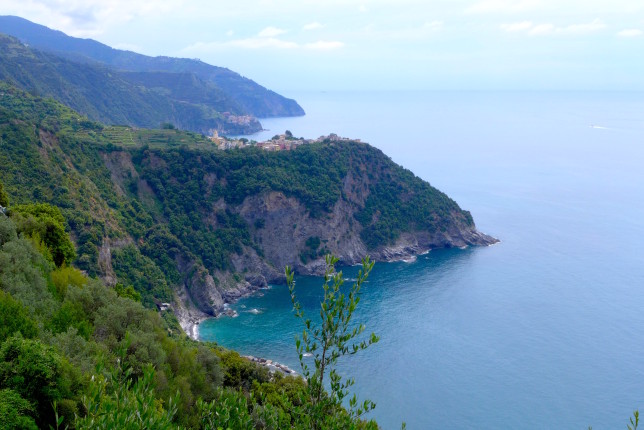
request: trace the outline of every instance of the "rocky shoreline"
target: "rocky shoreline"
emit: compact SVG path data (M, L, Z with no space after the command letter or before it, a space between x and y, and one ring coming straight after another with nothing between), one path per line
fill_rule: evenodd
M299 376L297 372L287 366L272 360L248 355L242 356L250 361L266 367L271 373L280 372L285 375L292 376Z
M382 248L372 255L373 260L379 262L415 262L418 256L426 254L432 250L444 248L456 247L463 248L470 246L490 246L501 242L497 239L474 230L466 238L460 237L450 242L436 243L433 239L411 234L403 235L395 245ZM228 307L240 299L251 295L262 289L269 288L265 281L262 283L252 278L252 282L244 281L221 296L221 302L217 309L213 309L213 314L206 313L196 308L190 300L183 298L174 310L178 320L185 333L193 340L199 340L199 325L207 319L225 316L236 317L238 312ZM307 266L307 275L321 275L324 271L324 264L322 259ZM351 265L360 264L355 258L344 259L340 258L341 264Z

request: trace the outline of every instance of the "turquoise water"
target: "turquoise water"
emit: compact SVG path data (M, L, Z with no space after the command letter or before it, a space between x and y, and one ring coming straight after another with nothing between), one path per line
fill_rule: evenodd
M479 229L502 240L493 247L433 251L412 263L377 264L364 290L357 317L382 338L372 349L350 358L341 370L356 377L355 392L378 403L373 415L384 428L398 428L404 420L410 429L584 428L604 429L623 428L634 408L644 408L644 223L644 93L438 93L328 93L292 94L308 112L306 117L263 121L268 137L289 128L296 136L314 137L331 132L367 141L443 191L472 213ZM272 358L297 368L293 335L302 329L293 316L286 286L278 286L235 304L240 316L208 321L201 325L200 336L246 353ZM298 278L298 288L307 309L314 312L321 282L315 278ZM352 278L356 268L344 268L346 278Z

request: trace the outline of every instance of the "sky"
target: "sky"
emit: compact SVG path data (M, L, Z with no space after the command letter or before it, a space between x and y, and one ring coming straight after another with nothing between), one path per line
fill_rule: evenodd
M277 92L339 90L644 90L644 0L255 0L112 0L0 0L0 15L16 15L78 37L92 38L114 47L146 54L198 58L208 63L229 68Z

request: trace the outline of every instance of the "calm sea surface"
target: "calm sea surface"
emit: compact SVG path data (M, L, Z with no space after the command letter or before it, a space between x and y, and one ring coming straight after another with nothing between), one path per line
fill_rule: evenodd
M644 93L473 93L469 92L385 93L292 93L307 112L306 117L264 120L266 131L252 138L260 140L289 129L295 136L315 137L332 132L369 142L470 210L479 229L503 241L492 247L433 251L412 263L376 264L362 295L356 318L381 337L380 343L344 362L342 372L355 376L357 395L377 402L373 415L385 429L396 428L405 420L409 429L585 429L591 424L595 430L623 428L634 409L644 407ZM206 321L201 327L200 336L244 353L268 357L298 368L293 337L302 330L292 312L287 287L278 286L233 305L240 317ZM297 279L298 291L311 316L318 315L320 279L303 277ZM344 268L345 278L354 278L356 268Z

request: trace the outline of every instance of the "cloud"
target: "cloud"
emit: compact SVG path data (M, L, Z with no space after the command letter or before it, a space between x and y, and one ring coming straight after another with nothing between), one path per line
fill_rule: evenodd
M396 28L387 26L378 26L371 24L361 29L360 32L364 38L372 41L376 40L388 42L395 41L405 41L410 42L427 40L437 33L443 30L445 22L438 20L424 22L422 25L400 27Z
M530 29L528 33L531 35L547 35L552 34L556 32L556 27L552 24L540 24L530 28Z
M190 54L233 49L246 49L250 50L265 49L290 50L298 49L316 51L328 51L343 48L345 44L339 41L327 41L321 40L314 42L301 44L276 38L262 37L239 39L226 41L204 42L199 42L186 47L181 51L186 54Z
M644 33L642 30L636 29L625 29L621 31L616 34L620 37L622 37L629 38L642 36Z
M283 40L271 37L262 37L258 38L250 38L233 40L228 42L224 42L224 45L240 48L249 49L261 49L265 48L284 49L292 49L298 46L296 43Z
M17 15L77 37L94 37L103 33L109 28L143 17L165 16L180 6L179 0L141 0L137 1L125 0L113 0L109 1L97 0L24 0L19 2L8 2L0 1L2 4L3 14L12 14Z
M442 29L444 24L443 21L435 20L430 22L426 22L423 26L424 29L433 31L437 31Z
M484 0L473 4L465 9L465 13L472 14L495 13L516 13L531 10L537 8L542 3L538 0Z
M304 45L305 48L311 50L321 50L325 51L339 49L345 46L344 42L337 41L324 41L320 40L312 43L308 43Z
M524 22L520 22L509 24L502 24L500 28L508 32L515 32L526 31L532 28L533 28L534 24L530 21L522 21Z
M601 20L597 18L590 23L584 24L578 24L570 25L562 29L558 29L559 32L570 34L584 34L598 31L606 28L606 26Z
M323 28L325 26L317 22L311 22L313 23L309 23L303 26L302 29L307 31L319 29Z
M550 23L535 24L530 21L525 21L507 24L503 24L499 27L504 31L514 33L523 33L534 36L555 35L553 34L568 35L578 35L587 34L603 30L608 26L600 19L596 19L589 23L577 24L573 24L563 27L558 27Z
M265 28L257 34L261 38L273 38L283 34L287 32L287 31L282 29L270 26Z

